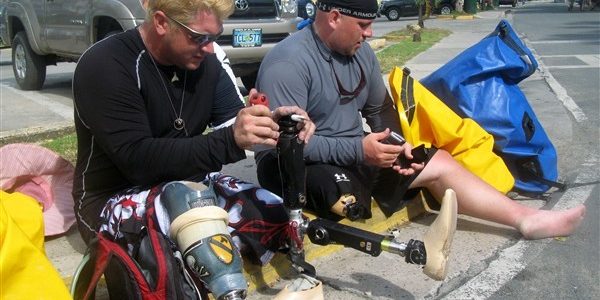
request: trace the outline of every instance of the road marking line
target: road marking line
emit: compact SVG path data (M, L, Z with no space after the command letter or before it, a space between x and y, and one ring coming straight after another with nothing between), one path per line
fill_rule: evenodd
M552 239L540 240L533 242L521 239L516 244L501 251L498 258L489 264L487 268L464 284L447 295L442 298L447 299L485 299L490 297L522 271L527 265L526 257L533 257L538 252L542 251L545 247ZM582 203L589 198L596 184L592 184L568 189L557 202L551 210L562 210L574 207ZM592 153L593 157L588 159L582 166L582 170L574 183L588 183L597 181L600 174L598 166L598 158ZM528 255L524 256L525 251L529 250ZM535 252L530 255L529 252Z
M597 68L600 67L600 56L598 55L575 55L576 58L582 61L588 65L593 66Z
M6 84L2 83L0 85L3 89L5 88L23 97L28 99L58 115L64 118L69 120L73 120L74 116L74 111L73 107L68 106L55 101L35 91L24 91L10 86Z
M583 60L583 58L587 57L594 58L597 64L599 60L600 62L600 55L596 54L554 54L552 55L541 55L538 57L548 58L546 57L553 58L561 58L576 57Z
M532 44L526 37L522 37L522 39L529 48L536 59L538 63L538 68L545 79L550 88L554 92L558 99L562 102L564 107L572 114L575 120L579 123L586 121L588 119L582 110L576 103L568 94L566 90L553 76L543 62L533 47L528 46Z
M589 68L600 68L600 55L575 55L571 54L569 55L544 55L538 56L544 59L547 58L575 58L583 63L582 65L550 65L552 66L544 65L549 69L566 69Z
M570 44L585 43L594 42L594 40L542 40L538 41L530 41L527 43L532 44Z
M564 65L562 66L546 66L547 69L557 70L560 69L581 69L600 68L600 66L581 65Z

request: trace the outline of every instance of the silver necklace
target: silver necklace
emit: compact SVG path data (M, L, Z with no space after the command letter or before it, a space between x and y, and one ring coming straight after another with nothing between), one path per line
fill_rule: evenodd
M175 129L179 131L184 130L187 137L188 135L187 129L185 127L185 123L182 117L182 111L184 100L186 86L187 76L187 71L184 72L184 81L179 112L178 115L175 108L168 89L166 85L165 81L160 72L155 61L150 53L148 51L148 55L154 66L156 70L162 84L164 88L170 104L175 115L175 119L173 125Z

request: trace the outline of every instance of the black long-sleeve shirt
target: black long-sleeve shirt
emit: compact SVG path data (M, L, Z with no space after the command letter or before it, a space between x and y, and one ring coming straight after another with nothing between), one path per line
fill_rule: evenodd
M243 106L232 83L215 55L208 55L197 70L186 72L173 66L158 66L158 72L136 28L99 42L86 51L80 59L74 73L73 88L75 107L75 125L78 138L78 155L74 179L73 194L78 219L94 230L101 210L110 196L121 190L135 186L150 186L164 181L181 180L201 180L208 172L221 170L222 165L245 158L244 151L235 144L232 127L227 127L203 135L208 125L216 126L233 118ZM173 124L179 113L185 78L186 85L181 116L189 137L184 130L176 130Z

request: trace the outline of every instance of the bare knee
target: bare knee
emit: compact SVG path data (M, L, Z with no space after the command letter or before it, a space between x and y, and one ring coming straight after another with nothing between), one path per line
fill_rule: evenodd
M443 177L445 175L450 173L465 168L457 162L450 153L444 150L438 149L428 164L432 164L433 169L437 174L437 178Z
M446 150L438 149L434 155L429 161L426 166L418 177L415 181L419 187L431 187L431 185L441 183L443 178L452 174L462 168L463 168Z

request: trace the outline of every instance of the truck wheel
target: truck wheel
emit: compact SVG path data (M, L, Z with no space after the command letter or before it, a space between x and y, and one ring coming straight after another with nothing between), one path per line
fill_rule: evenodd
M258 71L256 71L249 74L250 75L241 76L240 78L246 89L248 91L255 87L257 76Z
M398 20L400 16L400 12L398 8L394 7L390 7L392 8L389 8L386 14L386 16L390 21L394 21Z
M440 9L440 14L443 15L450 15L453 9L451 5L447 4L444 4Z
M37 54L32 50L29 43L25 32L21 31L16 34L12 44L12 50L13 72L18 85L19 85L22 90L39 90L42 88L46 75L46 65L44 57Z

